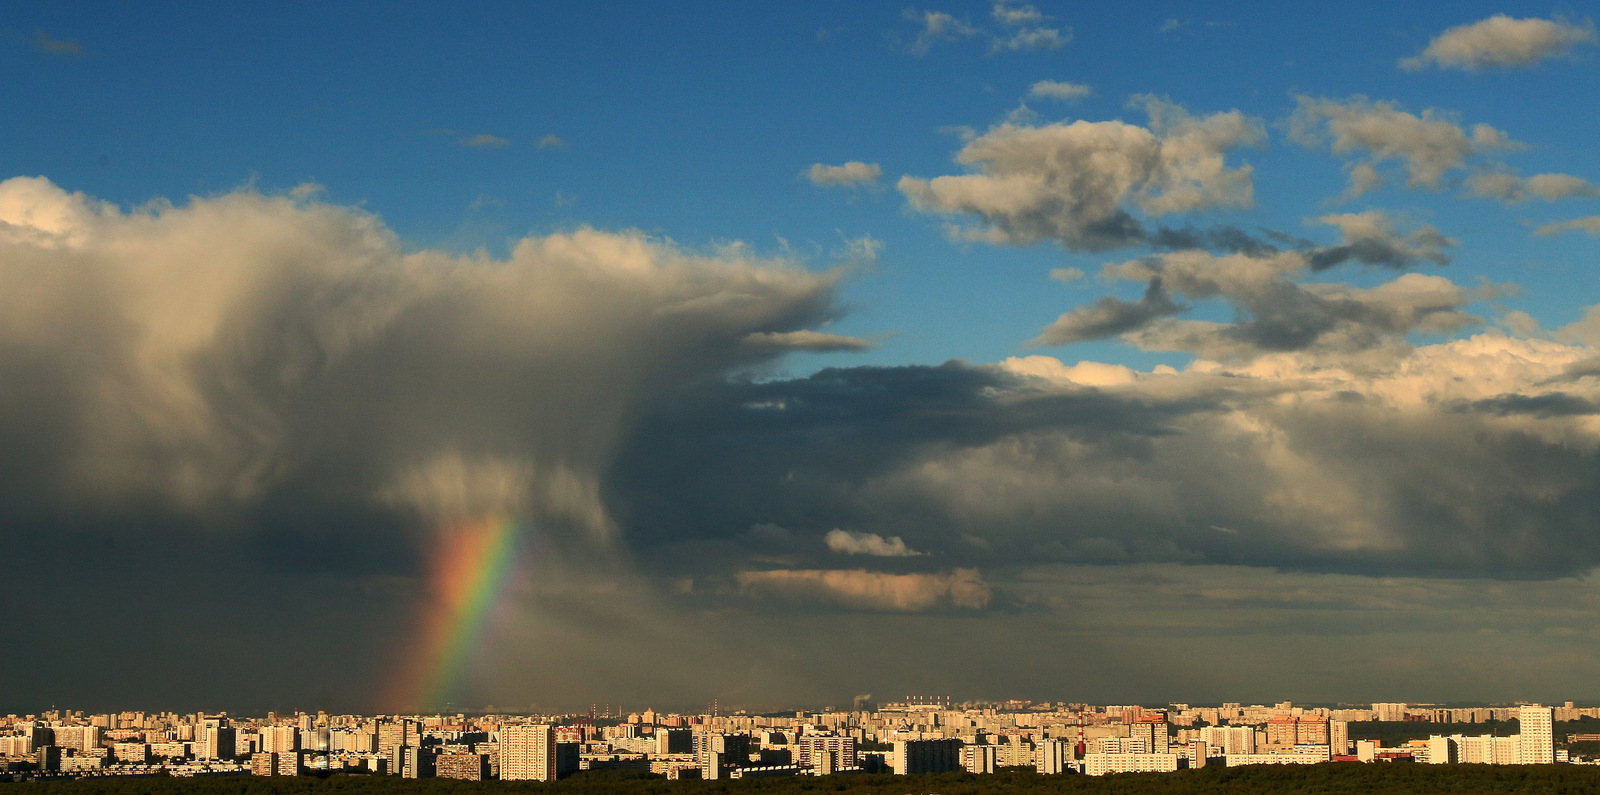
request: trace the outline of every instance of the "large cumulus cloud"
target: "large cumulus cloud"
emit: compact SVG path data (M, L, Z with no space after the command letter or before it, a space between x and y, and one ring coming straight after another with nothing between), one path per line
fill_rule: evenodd
M40 499L64 505L159 501L181 511L227 513L289 487L328 491L438 519L505 511L551 518L600 540L612 533L596 480L620 439L663 390L795 348L850 348L857 340L803 332L806 325L827 319L838 272L818 273L729 250L698 255L637 234L582 230L521 240L506 259L404 251L376 217L345 208L243 192L124 212L35 178L1 182L0 361L9 386L0 431L6 440L0 466L30 474L8 500Z

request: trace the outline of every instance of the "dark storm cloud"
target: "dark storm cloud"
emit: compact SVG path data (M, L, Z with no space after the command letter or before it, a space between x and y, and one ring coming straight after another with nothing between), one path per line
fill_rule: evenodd
M1066 367L1039 356L1007 366L830 370L800 381L726 384L669 402L625 451L611 479L613 502L645 564L704 577L767 560L810 572L831 562L823 536L833 528L897 538L926 555L873 561L881 571L932 573L961 566L983 568L997 593L1010 591L991 575L1034 560L1110 564L1166 560L1358 573L1522 577L1563 576L1600 564L1600 547L1587 532L1587 506L1600 501L1600 471L1594 454L1569 445L1577 399L1565 395L1468 403L1448 397L1490 351L1534 375L1559 372L1573 353L1485 336L1394 362L1362 382L1327 381L1315 356L1241 370L1119 378L1114 372ZM748 532L752 527L784 528L781 546Z
M1579 416L1600 413L1600 407L1589 399L1565 393L1556 392L1538 395L1507 395L1474 402L1471 406L1472 410L1503 415L1523 414L1543 418L1559 416Z

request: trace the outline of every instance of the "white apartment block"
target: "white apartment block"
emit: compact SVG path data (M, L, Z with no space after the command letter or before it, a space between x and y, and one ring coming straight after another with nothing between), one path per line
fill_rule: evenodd
M556 777L556 746L553 728L549 725L502 726L499 736L500 749L499 753L500 779L507 780L553 781Z
M1178 769L1179 754L1165 754L1089 753L1084 756L1084 773L1093 776L1101 776L1113 773L1140 772L1172 772Z
M1255 750L1255 729L1250 726L1207 726L1199 729L1199 739L1215 751L1220 751L1222 755L1253 754Z
M1073 751L1067 740L1057 739L1047 739L1040 742L1037 747L1035 754L1035 768L1038 773L1045 775L1053 775L1066 772L1073 760Z
M1553 738L1553 723L1552 708L1537 705L1528 705L1518 708L1519 729L1519 764L1553 764L1555 760Z

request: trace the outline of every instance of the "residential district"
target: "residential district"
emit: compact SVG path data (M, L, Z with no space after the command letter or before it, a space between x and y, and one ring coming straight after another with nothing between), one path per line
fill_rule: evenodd
M1224 704L1210 708L1173 703L1164 708L1021 702L952 704L948 697L911 697L876 707L864 696L850 708L768 714L722 713L714 707L697 716L656 712L548 715L465 714L372 716L299 713L247 717L224 714L142 713L95 714L58 710L0 719L0 780L106 776L295 776L345 773L482 780L551 780L587 770L622 769L653 773L672 779L838 775L868 772L989 774L1003 768L1030 768L1041 774L1159 772L1223 765L1414 762L1432 764L1596 764L1555 746L1554 723L1600 717L1600 708L1528 705L1455 709L1392 702L1349 708ZM1387 746L1377 739L1350 741L1349 724L1373 721L1450 724L1449 730ZM1562 744L1600 741L1600 734L1574 734ZM1489 724L1481 734L1455 731L1473 723Z

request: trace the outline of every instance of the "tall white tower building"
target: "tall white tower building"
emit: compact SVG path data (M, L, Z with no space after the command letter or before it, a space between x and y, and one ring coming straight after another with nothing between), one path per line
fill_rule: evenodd
M1518 719L1520 724L1518 750L1520 764L1554 764L1553 727L1553 716L1551 708L1538 705L1528 705L1518 708Z
M553 727L549 725L519 725L502 727L499 736L500 779L505 780L519 780L552 781L556 779L556 745Z

